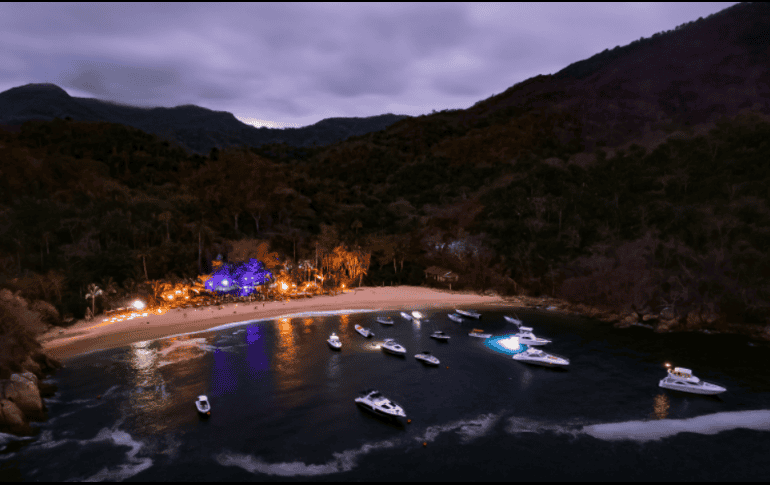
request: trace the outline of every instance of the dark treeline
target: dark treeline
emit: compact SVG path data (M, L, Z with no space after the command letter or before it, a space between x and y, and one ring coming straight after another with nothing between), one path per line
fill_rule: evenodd
M712 325L728 322L766 323L770 301L770 212L767 199L770 195L770 123L750 114L719 122L708 134L672 136L650 151L637 145L610 154L598 147L593 164L564 163L579 150L569 132L575 121L562 113L510 113L479 123L456 122L447 112L401 121L389 130L365 135L331 146L308 149L272 144L255 149L211 150L208 157L193 155L138 130L114 124L65 121L26 122L19 133L0 132L0 284L30 299L52 302L64 316L82 317L87 307L86 288L92 282L127 293L145 280L190 278L211 271L211 261L221 254L226 261L234 240L263 239L286 260L313 260L341 243L371 252L372 262L364 285L425 284L424 269L435 264L461 275L455 287L511 294L549 295L617 310L697 316ZM495 142L497 125L506 127L506 144Z

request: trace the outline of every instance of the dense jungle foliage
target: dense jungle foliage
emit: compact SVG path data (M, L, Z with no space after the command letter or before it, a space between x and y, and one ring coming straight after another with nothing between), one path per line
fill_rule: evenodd
M287 261L314 260L341 242L373 254L365 285L424 284L426 267L441 266L461 275L455 287L511 294L551 295L577 302L643 312L701 313L721 316L720 322L766 323L770 301L770 165L770 124L758 115L724 118L704 135L680 130L650 151L638 145L610 152L597 147L591 164L566 163L579 149L580 122L566 112L554 111L505 111L494 119L464 120L448 112L402 120L388 130L364 135L331 146L295 148L284 144L248 149L211 150L207 157L192 154L148 134L121 125L60 120L24 123L19 133L0 131L0 286L21 292L24 298L52 302L65 317L81 318L89 305L83 296L90 282L114 289L115 299L146 280L188 278L211 271L211 261L221 254L226 261L234 240L263 239Z

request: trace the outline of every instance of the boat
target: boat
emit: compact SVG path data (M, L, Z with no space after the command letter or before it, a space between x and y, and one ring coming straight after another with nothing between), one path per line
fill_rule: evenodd
M537 337L532 333L533 328L527 327L519 327L519 332L514 336L518 337L519 343L531 346L545 345L552 341L545 339Z
M354 327L356 332L367 338L373 336L374 334L368 329L363 328L361 325L356 324Z
M195 403L198 413L202 416L209 416L211 408L210 404L206 395L199 395Z
M392 318L388 317L379 317L375 320L380 323L386 325L393 325L394 322Z
M389 353L402 356L406 354L406 349L402 346L400 344L396 343L394 339L386 339L381 346L383 350Z
M720 386L700 380L699 378L693 375L691 369L676 367L673 369L668 368L668 375L659 382L659 387L674 390L704 395L715 395L726 391L726 389Z
M522 325L523 323L520 319L510 316L504 316L504 318L505 320L518 326Z
M342 344L338 336L334 333L332 333L327 341L329 345L332 349L338 350L341 349Z
M473 311L467 310L463 310L455 309L456 313L461 314L459 315L465 316L476 319L480 319L481 315L482 314Z
M482 338L487 338L491 337L491 334L487 333L483 333L483 329L473 329L473 331L469 333L469 336L477 337Z
M569 360L543 352L542 350L529 347L523 352L513 355L512 359L522 362L550 367L561 367L569 365Z
M439 365L440 363L439 359L434 356L428 351L423 351L423 352L415 355L415 358L427 364L432 365Z
M448 334L447 336L443 331L435 331L429 336L432 338L442 341L447 341L451 338Z
M380 416L391 418L406 417L404 410L399 405L383 396L379 391L372 389L366 391L359 397L355 399L356 404Z
M400 312L400 315L404 318L408 320L412 320L412 316L409 314L405 312Z
M417 311L413 311L411 314L414 320L418 320L423 319L424 316L419 312Z
M457 314L448 314L448 317L452 320L456 322L461 323L463 322L463 320L461 316Z

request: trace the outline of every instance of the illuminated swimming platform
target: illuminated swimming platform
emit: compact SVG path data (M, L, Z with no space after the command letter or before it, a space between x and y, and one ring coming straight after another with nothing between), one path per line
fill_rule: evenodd
M484 342L486 346L495 351L509 355L514 355L526 351L528 346L520 343L518 338L513 334L510 335L498 336L487 338Z

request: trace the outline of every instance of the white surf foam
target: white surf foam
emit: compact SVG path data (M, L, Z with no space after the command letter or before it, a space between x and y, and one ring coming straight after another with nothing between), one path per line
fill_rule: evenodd
M466 443L485 435L491 430L500 417L500 414L484 414L474 419L457 421L444 425L440 425L428 427L423 434L416 436L414 439L419 442L432 442L441 434L447 432L454 431L462 437L461 442Z
M360 448L333 454L334 459L326 463L320 464L307 464L300 461L276 463L270 463L251 455L232 453L221 453L215 459L221 466L237 466L251 473L257 473L269 475L289 477L300 476L318 476L350 471L356 467L358 458L374 451L396 447L399 441L383 441L378 443L365 444Z
M683 432L688 432L709 435L713 435L725 431L740 429L748 429L760 431L770 431L770 410L755 410L747 411L724 412L684 419L669 419L645 421L632 421L591 425L582 427L582 432L599 439L606 440L631 440L644 442L673 436Z
M127 446L131 448L126 454L127 461L111 469L106 467L88 478L76 479L78 481L121 481L133 476L151 467L153 463L151 458L137 458L136 456L143 446L141 442L136 441L126 432L115 429L105 429L100 430L97 436L90 440L80 440L79 443L82 444L105 441L112 441L115 445L122 446Z

